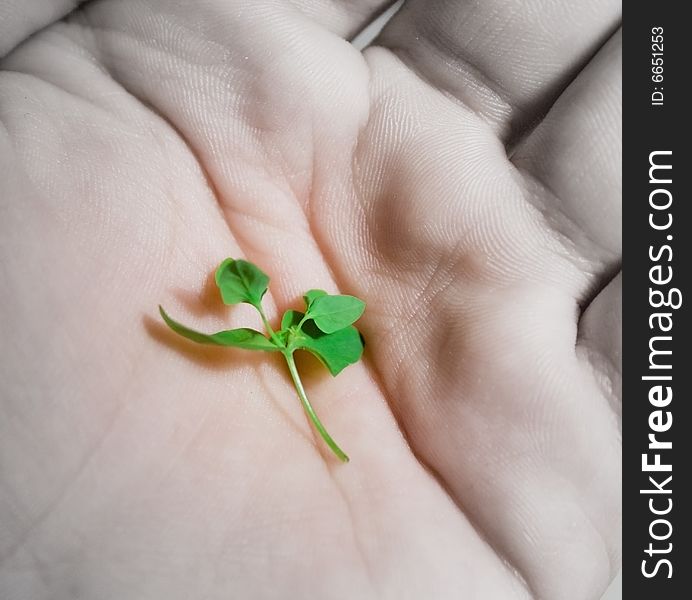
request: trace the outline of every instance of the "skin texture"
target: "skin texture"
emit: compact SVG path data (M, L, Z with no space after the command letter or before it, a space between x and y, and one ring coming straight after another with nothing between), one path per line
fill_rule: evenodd
M598 599L619 564L620 534L620 68L619 3L610 1L504 0L445 2L409 1L370 48L360 52L346 41L385 5L376 2L207 0L198 3L130 0L53 4L36 0L7 4L0 69L0 597L7 599L447 599ZM170 333L156 315L159 302L176 318L202 332L261 323L251 307L223 307L213 282L213 269L227 256L249 258L272 277L265 305L272 323L310 287L357 295L369 305L358 325L367 342L364 360L333 379L307 356L299 360L308 394L327 429L352 459L341 465L310 429L280 356L197 346Z

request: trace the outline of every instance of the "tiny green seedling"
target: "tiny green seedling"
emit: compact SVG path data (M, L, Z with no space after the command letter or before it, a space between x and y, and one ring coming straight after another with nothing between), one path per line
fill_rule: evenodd
M334 441L321 423L308 399L296 367L293 355L296 350L307 350L316 356L335 377L347 366L356 363L361 357L363 350L363 341L359 331L352 325L363 313L366 304L361 300L350 295L330 295L319 289L308 290L303 297L306 305L305 312L286 310L281 321L281 328L277 333L272 329L264 312L261 301L268 288L269 277L255 265L245 260L228 258L221 263L214 276L224 303L228 305L247 303L256 308L269 336L248 327L206 334L195 331L171 319L160 305L159 308L162 318L173 331L188 339L201 344L208 344L282 353L286 361L295 389L308 416L323 439L340 460L347 462L349 458Z

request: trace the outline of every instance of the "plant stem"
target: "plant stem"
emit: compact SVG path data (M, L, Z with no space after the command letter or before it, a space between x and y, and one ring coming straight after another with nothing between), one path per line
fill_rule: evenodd
M296 328L298 330L300 330L305 322L305 321L309 319L308 313L306 312Z
M313 424L320 434L325 442L339 459L344 462L348 462L349 458L339 447L331 437L322 424L315 412L307 397L301 380L296 367L292 351L285 351L284 354L294 385L305 410Z
M261 317L263 323L270 337L278 347L282 348L285 346L278 337L270 325L266 316L263 310L261 303L255 305L255 307L258 311Z

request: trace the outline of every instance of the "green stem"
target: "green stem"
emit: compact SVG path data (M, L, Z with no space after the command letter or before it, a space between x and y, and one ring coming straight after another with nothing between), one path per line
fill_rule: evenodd
M260 315L265 328L267 331L270 337L278 347L282 348L285 347L274 331L270 325L266 316L261 304L254 305L258 311Z
M339 447L331 437L322 424L315 412L307 397L301 380L296 367L292 351L285 351L284 354L294 385L305 410L313 424L320 434L325 442L339 459L344 462L348 462L349 458Z
M300 330L305 322L307 320L310 318L307 312L306 312L296 328L298 330Z

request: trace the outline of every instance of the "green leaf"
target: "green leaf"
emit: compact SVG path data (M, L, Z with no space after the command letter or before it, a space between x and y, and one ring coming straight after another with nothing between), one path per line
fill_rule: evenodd
M218 267L215 274L215 281L220 290L223 302L228 305L241 303L245 302L259 308L263 296L268 289L269 277L255 265L242 259L235 260L227 257Z
M315 298L311 302L307 311L307 316L313 320L319 329L325 333L333 333L350 325L356 321L362 314L365 308L365 303L361 300L353 296L345 295L323 295Z
M291 349L304 349L315 355L327 368L334 377L348 366L355 363L361 358L363 350L363 343L359 331L353 326L349 326L332 333L326 333L317 328L313 322L307 321L299 332L293 335ZM298 320L302 319L303 314L297 311L292 311Z
M309 311L310 307L316 298L328 295L326 291L319 289L312 289L307 292L303 296L306 306L306 310Z
M223 346L229 346L253 350L274 351L280 350L274 343L259 332L250 328L242 328L223 331L211 334L205 334L191 329L171 319L160 305L159 310L162 317L168 326L174 331L180 335L188 339L201 344L209 344Z
M297 326L300 322L304 315L298 311L290 309L284 312L282 319L281 324L282 333L286 331L291 327Z

